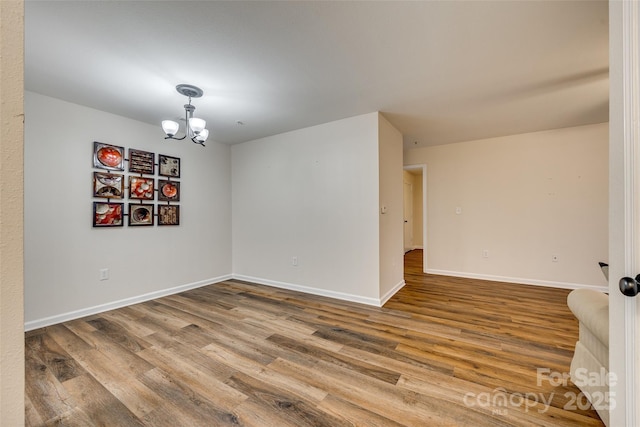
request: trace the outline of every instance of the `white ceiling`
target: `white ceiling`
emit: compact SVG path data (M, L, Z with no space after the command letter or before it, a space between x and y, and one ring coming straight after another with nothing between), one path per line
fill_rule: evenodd
M415 1L255 2L233 1L27 1L25 7L25 89L153 124L183 115L186 98L174 91L178 83L189 83L203 88L205 97L194 100L196 115L205 119L213 140L232 144L379 110L404 134L405 147L434 145L608 121L608 5L606 1Z

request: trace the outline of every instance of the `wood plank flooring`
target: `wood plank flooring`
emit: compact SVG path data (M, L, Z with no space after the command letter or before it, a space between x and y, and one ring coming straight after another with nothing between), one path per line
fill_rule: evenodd
M537 374L537 368L548 369L550 373L567 373L577 336L577 322L566 306L567 290L518 285L421 274L421 251L410 251L405 258L406 285L382 309L232 280L26 333L26 417L28 426L254 426L259 427L360 426L603 426L572 383L558 385Z

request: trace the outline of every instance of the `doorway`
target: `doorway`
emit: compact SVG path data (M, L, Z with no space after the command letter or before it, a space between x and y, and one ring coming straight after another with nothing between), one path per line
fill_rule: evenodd
M422 255L422 268L423 272L427 272L427 254L428 250L427 243L427 172L426 165L410 165L404 167L403 183L404 229L404 248L405 254L410 251L421 249Z
M411 173L405 172L403 183L404 187L403 200L404 237L404 250L405 254L414 249L413 222L414 220L413 203L414 196L413 191L413 177Z

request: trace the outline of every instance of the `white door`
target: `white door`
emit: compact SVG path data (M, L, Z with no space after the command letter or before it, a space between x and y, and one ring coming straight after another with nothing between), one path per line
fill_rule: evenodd
M637 1L609 1L610 63L610 152L609 251L610 276L609 291L610 371L615 380L610 384L611 400L610 427L640 427L640 296L630 297L621 294L618 281L624 276L635 278L640 272L640 125L640 42L637 35L640 28L640 8Z
M413 249L413 186L411 182L404 181L404 196L403 194L404 202L404 249L405 253Z

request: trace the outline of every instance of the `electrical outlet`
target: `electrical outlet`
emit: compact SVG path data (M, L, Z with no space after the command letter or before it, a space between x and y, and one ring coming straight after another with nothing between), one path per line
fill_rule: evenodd
M292 266L298 266L298 259L295 255L293 258L292 256Z
M109 278L109 270L108 268L104 268L99 270L99 280L101 281L108 280Z
M482 250L482 257L484 258L488 258L489 256L489 251L487 249L483 249L485 250Z

